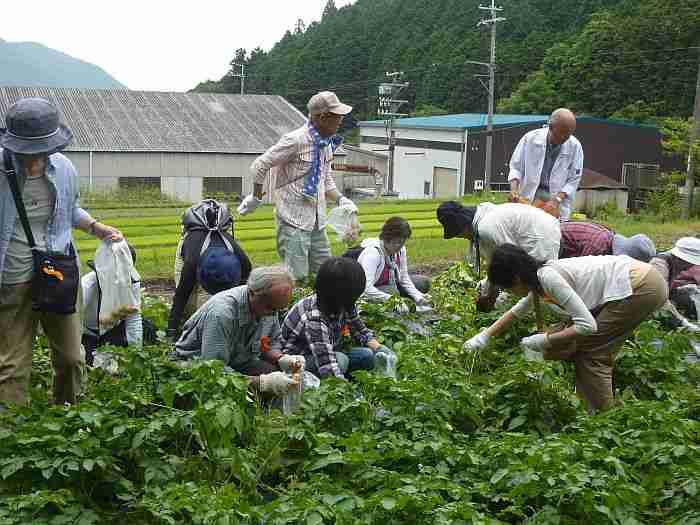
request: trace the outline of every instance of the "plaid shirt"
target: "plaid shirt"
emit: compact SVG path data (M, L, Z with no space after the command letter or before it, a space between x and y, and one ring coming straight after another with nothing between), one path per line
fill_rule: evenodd
M287 314L283 323L280 337L275 342L273 350L279 350L286 354L303 355L307 360L315 358L320 377L326 377L332 375L340 378L344 377L337 363L335 352L335 347L341 336L341 331L345 325L349 325L350 332L358 343L364 346L375 337L359 317L356 309L350 315L344 314L337 318L330 318L326 316L319 310L315 294L299 300Z
M331 173L331 164L333 157L332 147L328 146L321 151L321 170L317 196L312 198L304 193L305 176L311 171L315 154L315 146L307 123L300 128L285 135L275 144L253 162L250 168L255 183L264 184L269 172L269 187L273 189L272 196L275 203L277 217L288 224L304 231L312 231L317 228L322 230L326 221L326 193L337 188Z
M593 255L611 255L614 232L607 228L598 224L579 222L562 222L560 226L561 232L560 252L559 257L560 259Z

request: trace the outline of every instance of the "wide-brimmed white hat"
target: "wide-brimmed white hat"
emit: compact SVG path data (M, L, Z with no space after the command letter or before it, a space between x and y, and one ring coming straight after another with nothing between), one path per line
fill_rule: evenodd
M670 251L671 254L688 263L695 265L700 265L700 238L692 237L683 237L678 240Z

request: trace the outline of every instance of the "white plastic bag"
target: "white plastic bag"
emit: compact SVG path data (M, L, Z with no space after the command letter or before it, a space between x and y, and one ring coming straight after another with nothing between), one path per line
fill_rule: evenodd
M396 379L397 377L397 367L398 357L393 351L387 350L380 350L375 355L375 369L380 376Z
M351 243L355 242L359 239L359 235L361 231L361 227L357 213L350 208L345 206L337 206L330 211L327 218L327 224L336 234L338 241Z
M101 295L98 321L101 335L111 329L126 317L140 311L140 293L134 289L133 283L140 281L140 277L133 264L130 251L126 241L113 242L103 241L96 252L94 264L100 288Z

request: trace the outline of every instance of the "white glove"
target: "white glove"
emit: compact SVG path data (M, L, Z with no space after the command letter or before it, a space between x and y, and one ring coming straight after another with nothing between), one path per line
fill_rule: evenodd
M259 388L260 392L271 393L278 396L283 395L298 385L298 381L283 372L278 371L259 376Z
M431 301L432 298L427 294L423 294L415 300L416 305L423 306L425 306L430 305Z
M348 198L344 196L342 196L338 201L338 206L344 208L345 208L352 213L354 213L358 214L359 210L353 201Z
M259 206L262 201L256 197L252 193L251 195L246 196L238 207L237 210L240 215L245 215L252 212Z
M551 346L545 333L539 333L537 334L521 339L521 345L522 349L527 350L541 351L550 347Z
M404 303L400 303L396 305L395 310L397 313L402 314L406 314L410 312L410 308L405 304Z
M463 346L464 351L469 352L481 349L487 346L490 338L485 329L478 334L474 336L465 342Z
M278 361L278 365L280 369L284 372L289 373L297 373L305 368L305 358L300 355L283 355Z

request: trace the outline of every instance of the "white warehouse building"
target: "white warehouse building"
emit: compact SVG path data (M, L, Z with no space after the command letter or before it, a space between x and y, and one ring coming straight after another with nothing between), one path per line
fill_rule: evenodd
M140 186L159 188L162 193L184 201L198 201L208 194L222 193L243 195L252 192L252 179L248 169L254 159L277 141L284 134L302 125L306 117L280 96L195 93L150 92L115 90L0 87L0 127L4 127L4 116L10 105L20 98L38 96L49 100L58 108L62 121L73 131L74 139L63 153L76 165L83 189L91 191L108 191L119 187Z

